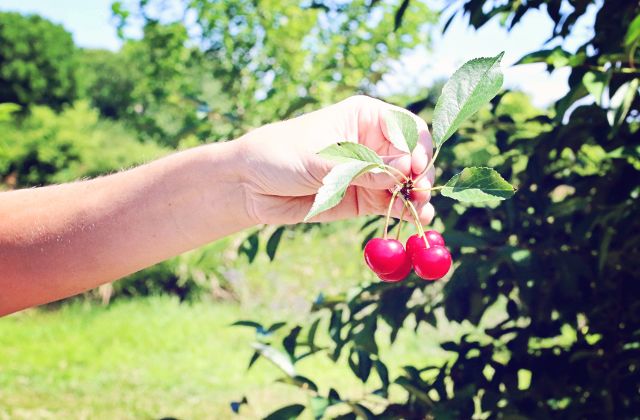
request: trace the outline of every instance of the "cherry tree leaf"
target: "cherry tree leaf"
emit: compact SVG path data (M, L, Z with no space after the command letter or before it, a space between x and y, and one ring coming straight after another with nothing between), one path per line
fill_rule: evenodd
M335 166L323 179L323 184L318 191L312 206L304 221L307 221L318 214L336 206L343 198L347 188L355 178L364 173L372 170L379 169L379 164L355 160L354 160Z
M443 143L451 137L464 121L476 112L497 94L503 84L503 76L499 64L504 52L494 57L473 59L467 62L457 70L444 86L435 108L433 118L433 139L436 147L440 147Z
M611 72L601 72L589 71L584 74L582 81L588 92L593 96L595 101L598 106L602 105L602 101L604 92L606 87L609 83L611 76Z
M405 112L394 110L389 110L383 114L383 116L387 130L388 140L398 149L403 152L412 153L418 142L418 129L417 124L412 116Z
M331 145L319 152L318 155L328 159L342 163L354 161L360 161L383 165L382 159L377 155L375 151L361 144L349 142L339 142L339 143Z
M633 79L619 87L615 94L610 99L610 109L607 114L607 117L610 125L616 130L624 121L630 109L639 87L639 79Z
M445 184L441 190L442 195L464 202L482 202L492 200L503 200L512 197L515 191L514 187L502 178L500 174L492 168L484 167L469 167L463 169L463 171L455 175Z

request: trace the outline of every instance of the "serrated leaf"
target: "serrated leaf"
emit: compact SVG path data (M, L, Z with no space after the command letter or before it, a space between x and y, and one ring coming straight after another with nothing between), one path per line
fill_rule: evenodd
M435 107L433 118L433 140L436 147L440 147L445 141L451 137L464 121L477 111L497 94L503 84L503 75L499 65L504 52L494 57L488 58L479 58L471 60L458 69L445 85Z
M362 161L382 165L384 164L381 158L371 149L361 144L348 142L341 142L329 146L317 153L318 155L331 160L342 163L354 161Z
M383 114L383 116L387 130L388 139L398 150L409 153L413 151L418 142L418 130L416 121L408 113L395 110L389 110Z
M323 179L323 184L316 195L313 205L304 220L305 221L337 205L343 198L347 188L354 179L360 175L370 170L378 167L378 164L360 161L351 161L334 167Z
M441 191L442 195L464 202L481 202L491 200L502 200L512 197L515 191L513 187L506 181L502 178L498 172L491 168L481 167L470 167L455 175L445 184Z

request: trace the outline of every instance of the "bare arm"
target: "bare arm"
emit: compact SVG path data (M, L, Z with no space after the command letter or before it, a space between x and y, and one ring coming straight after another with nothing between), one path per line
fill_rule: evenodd
M0 315L82 292L103 283L111 281L208 242L252 225L246 211L244 183L241 178L243 159L235 142L201 147L178 153L128 171L92 180L41 188L22 190L0 194Z
M385 137L381 123L381 113L391 105L366 97L356 97L298 118L260 128L235 141L204 146L175 154L134 169L96 179L68 184L0 193L0 316L28 307L71 296L134 272L229 234L257 224L289 224L301 222L311 205L323 177L330 169L330 164L314 153L335 142L348 140L362 142L386 157L387 162L407 175L420 173L426 168L431 150L431 141L423 120L417 120L422 127L421 142L412 155L404 154L392 147ZM316 221L327 221L363 215L385 213L394 181L383 174L367 175L357 179L338 206L320 215ZM434 215L426 193L414 199L423 222L428 223ZM427 188L434 179L431 173L419 186ZM402 205L398 202L393 214L399 217Z

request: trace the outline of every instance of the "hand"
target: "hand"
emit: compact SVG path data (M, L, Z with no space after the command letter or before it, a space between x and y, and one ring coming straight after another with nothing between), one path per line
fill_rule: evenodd
M419 143L411 155L398 150L387 140L382 112L396 107L375 99L364 96L354 96L336 104L291 120L268 125L252 131L240 139L247 165L246 185L247 189L246 204L249 214L257 224L291 224L301 222L311 207L316 193L322 184L322 179L336 163L320 157L315 153L332 144L345 141L358 142L376 151L386 163L394 167L407 176L415 177L424 171L433 151L431 138L425 121L414 115L419 128ZM389 190L397 182L386 173L376 174L364 174L356 179L339 205L317 216L312 221L329 221L371 214L385 214L391 197ZM426 192L414 193L412 198L423 224L430 224L435 211L429 202L430 194ZM418 182L418 188L430 188L434 180L434 172L432 168L429 173ZM403 206L401 201L397 200L392 211L392 216L399 218ZM411 220L411 215L407 212L404 219Z

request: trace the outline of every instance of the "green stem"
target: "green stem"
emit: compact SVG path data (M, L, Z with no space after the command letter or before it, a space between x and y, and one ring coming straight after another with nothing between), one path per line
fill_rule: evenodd
M388 233L388 229L392 208L394 203L399 192L399 189L396 189L393 193L390 200L387 212L386 217L384 228L383 238L387 240Z
M397 179L395 175L397 175L396 174L400 176L404 182L408 181L409 178L404 174L400 171L394 167L389 165L383 165L383 170L390 175Z
M425 188L414 188L411 190L416 191L422 192L425 191L436 191L441 189L445 186L435 186L437 187Z
M418 181L433 167L438 155L440 151L440 147L438 147L435 152L431 160L428 164L424 171L415 179L414 180L414 186Z
M404 204L403 207L400 218L398 228L396 234L396 240L399 240L401 233L402 228L404 223L404 217L407 206L403 203Z
M417 211L413 205L410 201L405 199L401 196L402 199L409 209L413 217L420 236L424 241L426 245L427 248L430 248L429 244L426 238L424 230L419 218Z

